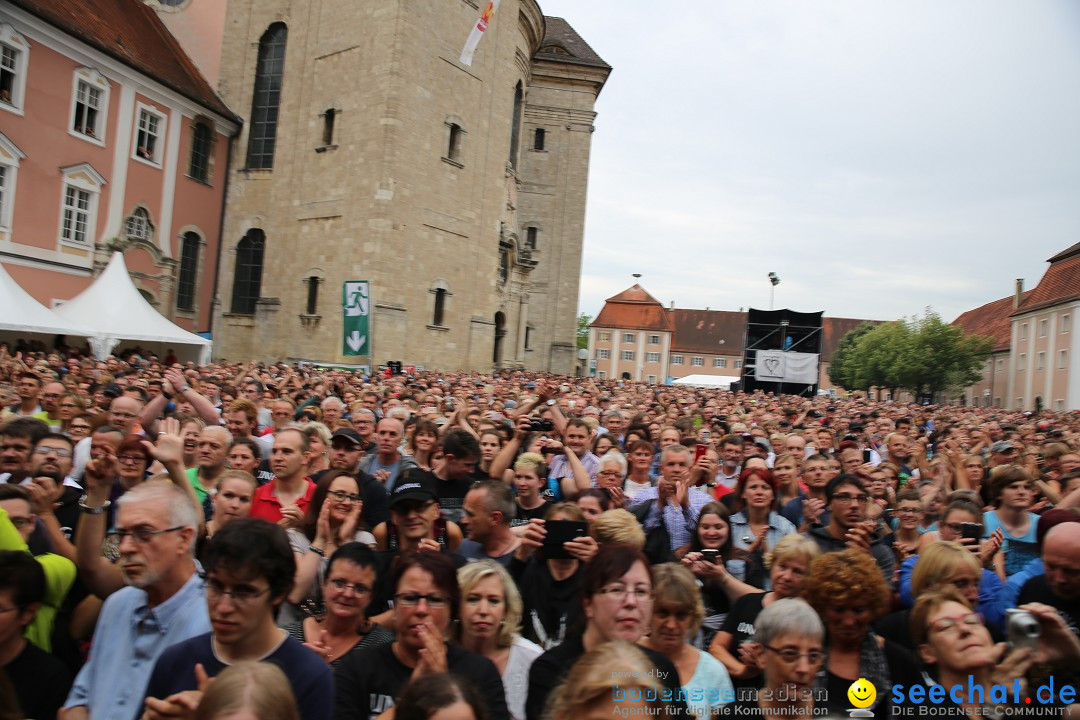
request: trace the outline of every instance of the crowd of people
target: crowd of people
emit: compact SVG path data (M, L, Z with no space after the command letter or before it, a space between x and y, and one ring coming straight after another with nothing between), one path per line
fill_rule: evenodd
M915 714L933 699L936 715L1067 714L1080 705L1080 415L723 391L509 371L496 374L425 371L407 375L254 363L183 364L137 352L102 362L75 352L18 351L0 344L0 719L149 720L236 718L267 720L559 719L641 715L875 717Z

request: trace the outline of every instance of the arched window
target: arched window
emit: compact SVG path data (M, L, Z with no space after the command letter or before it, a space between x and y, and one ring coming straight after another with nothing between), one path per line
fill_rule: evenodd
M247 164L248 169L271 169L273 165L277 125L283 76L287 34L287 27L282 23L273 23L260 39L251 112Z
M512 118L511 139L509 162L512 167L516 168L517 164L519 140L519 133L521 121L523 101L523 89L520 80L515 86Z
M447 293L446 289L439 288L435 290L434 311L432 324L436 326L443 326L445 317L445 304Z
M318 294L321 278L315 275L311 275L304 280L307 287L306 315L316 315L318 311Z
M195 307L195 293L197 269L201 242L198 234L194 232L188 232L183 235L179 268L177 282L177 310L193 311Z
M461 158L461 151L462 141L464 133L460 125L454 124L449 124L449 137L447 153L447 157L452 160L460 162Z
M260 229L252 228L237 245L231 308L231 312L241 314L254 314L256 302L260 296L265 244L265 233Z
M143 207L138 207L134 211L125 221L125 234L128 239L151 241L153 237L153 228L150 222L148 213Z

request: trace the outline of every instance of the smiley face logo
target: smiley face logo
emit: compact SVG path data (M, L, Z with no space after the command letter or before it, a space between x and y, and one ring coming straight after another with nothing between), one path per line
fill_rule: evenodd
M864 678L860 678L849 686L847 694L849 700L854 707L862 709L870 707L874 702L876 698L876 688L871 682Z

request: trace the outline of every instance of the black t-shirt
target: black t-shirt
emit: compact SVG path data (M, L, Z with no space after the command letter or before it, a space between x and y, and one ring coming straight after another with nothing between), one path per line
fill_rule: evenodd
M256 470L255 475L257 482L257 486L261 487L261 486L269 483L276 479L268 460L262 460Z
M738 660L738 649L744 642L752 642L755 629L754 624L757 617L763 609L763 603L767 593L754 593L741 596L735 601L725 619L722 631L730 634L732 638L726 649L734 657ZM761 674L745 679L732 678L733 685L736 690L746 687L753 688L760 688L762 683Z
M413 670L400 662L390 644L351 653L338 667L335 674L334 720L365 720L376 717L394 705L402 690L411 678ZM449 672L468 679L477 689L486 702L491 720L509 720L510 715L506 704L503 683L495 666L488 658L467 651L455 645L448 645L447 650L447 666Z
M526 509L517 504L517 509L515 517L510 522L511 527L514 527L528 524L531 519L543 519L544 515L549 507L550 503L546 501L540 505L532 509Z
M1045 575L1038 575L1025 582L1019 593L1016 605L1019 606L1028 603L1036 602L1045 604L1057 609L1074 634L1080 634L1080 600L1065 600L1054 594L1051 590Z
M464 513L463 505L465 496L475 481L476 477L470 476L456 480L443 480L437 477L433 472L416 468L406 471L405 478L398 482L419 482L424 484L436 493L440 505L442 516L449 521L460 524Z
M55 718L58 710L62 707L70 690L73 678L61 661L27 641L23 650L7 665L2 668L15 691L22 717L46 719Z
M551 574L546 562L536 556L526 563L516 559L511 560L508 568L517 585L523 600L521 631L523 636L547 650L559 645L567 636L568 631L573 632L581 621L582 613L580 590L585 567L579 563L577 570L566 579L556 580Z
M913 654L895 643L886 639L883 648L884 657L888 667L891 684L902 684L907 687L917 680L917 664ZM829 717L845 717L851 704L847 695L848 689L858 678L844 679L826 670L827 705L829 710ZM886 718L891 716L891 694L878 693L876 701L872 708L875 718Z
M539 656L530 667L528 693L525 709L527 720L541 720L546 703L552 691L567 677L573 666L585 653L582 635L578 634L568 639L560 645ZM656 670L656 677L665 688L671 691L673 697L677 697L680 687L678 671L670 660L660 653L648 648L637 646L653 664ZM691 717L684 702L669 708L670 712L664 717Z

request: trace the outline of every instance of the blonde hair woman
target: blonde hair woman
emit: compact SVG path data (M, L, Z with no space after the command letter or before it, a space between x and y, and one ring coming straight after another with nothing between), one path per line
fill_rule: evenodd
M513 720L524 720L528 673L533 661L543 652L542 647L520 636L523 602L516 585L505 568L490 559L467 564L457 570L461 598L459 636L460 644L467 650L485 656L494 663L502 678L506 696L507 706Z
M283 671L276 665L269 663L250 661L235 664L224 669L206 689L195 713L195 720L213 720L242 714L249 720L299 720L300 716L290 684Z
M629 545L639 550L645 546L645 534L641 525L631 513L620 508L603 511L596 519L593 524L593 533L597 542L601 544L608 543L620 543Z
M678 712L661 699L663 692L658 692L654 682L655 666L636 645L623 641L610 641L586 653L574 664L565 681L553 691L548 700L544 714L544 720L564 720L568 718L596 718L630 714L655 717L664 717Z
M689 644L688 639L696 635L705 617L704 604L693 573L677 563L665 563L653 566L654 596L650 635L642 644L665 655L674 664L679 675L679 683L686 691L688 707L695 716L706 717L720 712L723 706L734 700L734 693L728 672L717 659Z
M760 670L745 645L753 640L756 619L763 609L782 599L801 596L804 580L814 559L821 555L817 543L804 535L792 534L781 539L766 558L766 564L769 569L773 591L743 595L735 601L725 619L723 627L713 639L708 651L725 666L733 679L736 688L758 687Z

